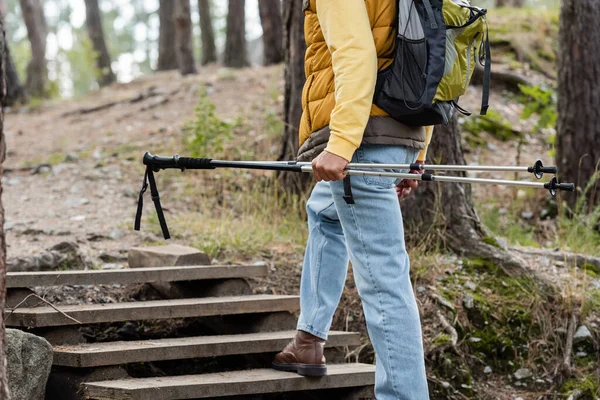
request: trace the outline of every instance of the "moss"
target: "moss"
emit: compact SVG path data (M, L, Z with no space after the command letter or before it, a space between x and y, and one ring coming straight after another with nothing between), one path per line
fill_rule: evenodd
M582 319L586 316L591 312L600 312L600 290L593 290L586 294L584 298L582 306Z
M479 139L480 132L487 132L499 139L505 141L512 139L520 135L520 133L512 128L512 125L497 112L492 110L491 110L484 116L478 116L465 120L463 124L463 129Z
M528 344L538 338L541 333L541 328L535 316L536 311L540 308L548 296L546 288L539 285L531 278L527 276L509 276L498 266L486 260L481 259L463 260L463 270L466 274L479 276L477 289L473 293L474 307L466 310L467 317L473 329L469 335L480 340L474 341L464 341L467 346L482 359L499 371L507 372L512 370L528 358Z
M587 273L591 273L595 274L591 276L593 276L600 275L600 267L599 269L596 265L588 263L584 263L582 267Z
M576 390L578 390L589 395L596 396L600 394L600 385L597 380L597 377L590 375L591 376L578 377L572 378L566 381L561 388L561 393L568 394Z
M438 346L442 345L449 344L453 341L450 335L444 333L440 333L432 340L433 345Z
M497 248L502 248L494 237L491 236L487 236L483 238L483 242L493 246Z
M453 386L465 394L470 395L472 391L470 388L472 386L473 380L472 374L470 368L462 358L453 353L442 353L434 368L437 376L449 382L452 382Z

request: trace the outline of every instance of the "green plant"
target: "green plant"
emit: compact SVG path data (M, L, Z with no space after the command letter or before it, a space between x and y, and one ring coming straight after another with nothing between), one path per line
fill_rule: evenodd
M513 129L511 124L496 111L491 110L484 116L478 116L464 121L463 126L464 130L472 135L472 138L466 140L468 140L475 144L483 144L484 140L480 136L480 132L487 132L501 140L506 141L520 135L520 132Z
M232 130L235 126L219 118L216 114L216 108L214 104L210 99L206 90L202 90L200 94L200 98L194 112L195 119L186 123L183 129L185 145L194 157L199 157L211 154L223 152L226 143L233 138Z
M592 199L596 196L595 187L597 182L600 177L600 171L597 171L592 177L583 191L579 196L574 209L569 211L563 204L558 221L560 245L568 248L573 251L595 255L600 255L600 232L598 227L600 227L600 205L594 206Z
M550 87L519 85L519 89L522 91L521 101L525 106L521 115L521 119L528 119L534 114L539 116L538 122L536 124L533 129L534 133L548 127L555 126L558 114L557 111L557 97L555 89Z

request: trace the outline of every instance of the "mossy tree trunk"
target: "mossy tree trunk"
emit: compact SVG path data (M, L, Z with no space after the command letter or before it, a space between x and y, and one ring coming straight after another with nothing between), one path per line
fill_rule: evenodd
M600 103L600 31L598 24L600 20L600 2L596 0L563 0L561 10L559 34L558 69L558 115L556 150L556 159L561 181L576 183L579 188L584 189L598 168L600 161L600 114L598 110ZM596 190L592 190L587 194L590 204L600 204L600 195L596 194L595 199L591 198ZM564 196L571 208L575 206L577 195L568 194Z
M159 21L160 25L159 30L159 52L157 70L161 71L177 69L178 67L175 46L175 24L173 19L174 17L174 0L160 0L159 17Z
M48 76L46 54L47 25L45 19L42 2L38 0L20 0L23 18L27 29L28 38L31 46L31 51L32 57L27 68L27 76L26 87L29 94L38 97L43 97L47 96Z
M264 65L280 64L284 59L283 50L283 32L281 8L281 0L258 0L260 18L263 30L264 58Z
M224 65L231 68L242 68L249 65L247 54L247 47L245 33L245 0L229 0L227 22L226 44L224 58Z
M112 70L111 60L106 43L102 23L101 12L99 7L98 0L85 0L86 14L86 26L95 51L98 59L96 61L100 74L99 82L100 86L106 86L116 81L115 76Z
M286 0L283 5L284 46L285 52L285 68L284 131L280 156L278 160L296 160L299 144L298 133L302 112L301 97L303 87L306 80L304 68L304 57L306 50L306 45L304 37L304 17L302 8L303 0ZM288 191L295 193L303 193L312 182L310 174L282 173L280 179L282 186Z
M443 245L458 254L470 258L484 259L501 267L509 274L520 274L524 272L525 262L522 258L500 247L483 226L473 204L470 185L451 183L422 183L419 188L401 202L407 235L413 241L441 241ZM459 125L455 117L447 127L436 126L429 149L426 163L433 164L465 165L465 161L461 145Z
M174 2L175 39L177 61L179 69L182 75L195 74L197 72L193 50L194 50L191 14L191 6L189 0L173 0Z
M6 86L5 74L6 70L6 41L4 31L4 25L2 19L0 19L0 399L11 400L8 391L7 361L6 354L6 343L4 319L4 311L6 299L6 246L4 230L4 210L1 199L2 191L2 186L1 179L3 174L2 165L5 155L5 143L3 129L3 124L4 118L2 106L5 100Z
M201 64L204 65L217 62L217 55L215 41L214 31L212 23L212 17L211 13L210 0L199 0L198 3L200 20L202 47L202 51Z

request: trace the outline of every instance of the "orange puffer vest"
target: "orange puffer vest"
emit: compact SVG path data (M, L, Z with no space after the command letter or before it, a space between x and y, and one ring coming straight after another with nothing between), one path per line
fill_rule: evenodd
M305 71L307 80L303 89L302 98L303 113L300 124L299 135L300 146L299 159L305 160L314 158L326 145L329 135L328 127L331 113L335 107L335 89L332 59L317 17L317 0L304 0L305 25L304 29L307 48L305 59ZM397 0L364 0L371 24L378 57L379 71L391 65L395 45ZM377 144L402 145L423 149L425 136L423 127L409 127L394 120L374 104L371 111L371 117L362 143Z

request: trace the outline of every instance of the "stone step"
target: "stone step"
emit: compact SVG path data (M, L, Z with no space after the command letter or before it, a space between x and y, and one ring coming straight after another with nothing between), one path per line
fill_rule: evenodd
M238 265L219 266L215 265L203 265L199 266L177 266L146 268L137 268L117 270L56 271L40 272L7 272L7 288L24 288L40 286L87 285L130 284L141 283L189 281L194 280L210 280L234 278L244 278L266 276L269 268L265 265L248 266Z
M375 365L353 364L328 365L328 375L320 378L306 378L293 373L282 372L269 369L247 370L195 375L133 379L87 383L83 385L85 398L91 400L121 399L138 400L174 400L212 398L231 396L291 392L369 386L373 385L375 381Z
M247 354L272 353L280 351L295 336L295 331L281 331L279 332L267 332L248 334L213 336L191 337L168 339L131 341L111 342L76 345L54 346L54 365L79 368L117 365L130 363L188 359ZM346 332L330 332L326 347L360 346L359 334Z
M51 307L21 308L15 310L6 320L6 326L13 327L38 328L47 327L112 322L161 319L203 317L221 315L232 315L275 312L284 311L294 312L299 310L299 298L295 296L273 295L250 295L248 296L238 296L132 302L112 304L73 305L58 306L56 310Z

